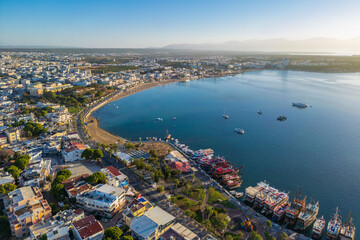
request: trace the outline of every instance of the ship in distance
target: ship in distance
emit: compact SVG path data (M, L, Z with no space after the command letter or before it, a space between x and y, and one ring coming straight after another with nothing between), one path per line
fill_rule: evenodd
M300 213L296 224L295 229L304 230L310 226L315 221L319 211L319 202L313 203L309 202L311 203L306 204L305 210L301 212Z
M326 222L323 216L321 218L317 219L316 220L313 226L312 233L312 238L316 239L320 239L324 232L325 228Z
M278 122L279 121L283 121L287 120L287 117L283 115L281 115L277 117Z
M338 213L338 206L334 215L329 222L327 228L326 238L330 240L334 240L338 239L341 227L342 222Z
M292 103L292 106L300 108L306 108L309 106L305 103Z
M230 117L228 115L224 114L221 116L225 119L228 119Z
M244 134L244 130L240 128L235 128L234 131L239 134Z
M353 220L351 216L351 212L349 212L348 218L346 222L342 225L339 235L340 236L340 240L354 240L355 238L355 234L356 228L354 224L353 225Z

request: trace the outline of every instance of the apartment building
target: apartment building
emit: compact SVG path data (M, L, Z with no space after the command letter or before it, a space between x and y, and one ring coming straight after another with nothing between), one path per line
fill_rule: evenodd
M81 205L85 209L92 211L97 211L100 213L110 217L112 216L122 208L126 201L125 198L125 190L122 188L116 187L106 184L99 184L96 189L82 194L78 194L76 197L77 203Z
M9 193L5 199L4 197L4 202L9 220L12 234L16 237L26 237L29 233L29 226L30 226L39 222L47 219L51 217L51 209L46 200L44 200L42 195L40 191L37 187L29 187L25 187L19 188Z

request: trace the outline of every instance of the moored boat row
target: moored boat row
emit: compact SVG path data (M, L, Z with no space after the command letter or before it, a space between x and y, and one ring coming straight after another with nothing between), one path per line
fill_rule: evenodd
M255 187L251 186L245 189L245 193L243 201L253 206L253 208L259 211L263 214L269 217L275 222L284 222L288 227L292 227L296 230L302 231L310 228L313 224L312 231L312 238L317 239L321 238L325 231L326 228L326 238L330 240L334 240L339 238L342 240L355 240L355 228L350 212L348 219L345 224L342 225L341 219L338 213L338 209L329 222L327 228L324 226L326 226L326 222L323 216L317 219L317 216L319 212L319 202L312 201L306 204L306 196L301 198L299 194L289 203L289 198L287 193L281 192L274 188L264 181L260 181Z
M214 151L211 149L201 149L194 152L191 157L196 163L200 165L200 167L212 177L216 180L227 189L235 189L240 187L242 183L241 177L238 173L239 169L234 168L228 161L223 158L219 157L214 157Z

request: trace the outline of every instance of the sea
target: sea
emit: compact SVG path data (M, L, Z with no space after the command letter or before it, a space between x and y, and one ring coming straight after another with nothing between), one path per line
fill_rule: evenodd
M100 127L110 132L128 139L135 140L156 136L162 138L169 134L194 150L202 148L212 148L217 156L222 156L238 167L245 166L241 169L243 181L243 185L239 191L243 191L247 186L255 186L259 181L266 180L270 185L286 192L290 192L290 200L299 192L309 200L320 201L319 217L323 215L328 223L337 206L344 222L350 210L359 231L360 229L360 73L321 73L294 71L263 70L247 72L234 76L201 79L188 82L178 82L146 90L108 104L92 114L100 120ZM304 102L310 106L303 110L292 106L293 102ZM234 128L243 128L246 134L240 135L234 132ZM287 120L281 122L276 120L279 115L287 116ZM223 119L222 114L228 114L230 119ZM263 115L257 114L260 109ZM163 118L161 122L156 118Z

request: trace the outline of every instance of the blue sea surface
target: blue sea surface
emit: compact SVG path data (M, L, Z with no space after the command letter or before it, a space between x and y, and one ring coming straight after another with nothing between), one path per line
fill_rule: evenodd
M266 180L273 186L290 193L290 199L300 189L302 194L320 202L319 216L323 215L328 221L338 205L344 221L351 209L356 225L360 230L360 77L360 73L320 73L266 70L262 71L247 72L236 76L203 79L184 83L180 82L149 89L111 103L96 111L93 115L99 119L101 128L117 135L134 140L151 136L165 137L167 132L194 150L202 148L213 148L216 155L223 156L237 166L246 165L242 170L244 180L242 190L248 186L253 186L261 180ZM292 102L305 102L311 107L300 109L292 106ZM245 134L240 136L234 132L234 128L244 128ZM280 115L285 115L288 120L281 122L275 120ZM225 113L229 115L228 121L221 117ZM156 121L157 117L164 118L163 122ZM262 110L263 114L258 116L257 110Z

